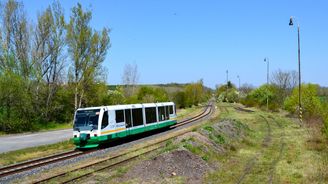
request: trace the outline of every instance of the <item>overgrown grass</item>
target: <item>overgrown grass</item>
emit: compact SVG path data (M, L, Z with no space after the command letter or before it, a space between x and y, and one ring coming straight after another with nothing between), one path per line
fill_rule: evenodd
M248 134L241 142L235 143L238 151L231 151L219 160L221 168L207 175L205 182L214 183L235 183L241 181L244 183L321 183L328 181L328 151L327 142L323 135L319 133L308 134L310 130L304 128L300 128L298 124L289 119L274 113L268 113L260 111L253 113L243 113L235 111L229 107L229 113L222 112L224 118L228 118L237 120L237 126L247 130L249 128ZM270 128L270 138L266 146L262 146L268 135L268 127L265 121L259 116L260 114L268 119ZM205 129L210 130L210 128Z
M74 149L75 147L72 141L70 140L68 141L64 141L59 143L48 145L41 146L14 151L9 152L0 154L0 164L1 166L13 164L24 161L37 158L40 157L49 156L49 155L58 153Z
M178 119L182 120L183 119L193 116L197 114L203 110L200 106L194 106L190 108L178 109L177 111L177 115Z

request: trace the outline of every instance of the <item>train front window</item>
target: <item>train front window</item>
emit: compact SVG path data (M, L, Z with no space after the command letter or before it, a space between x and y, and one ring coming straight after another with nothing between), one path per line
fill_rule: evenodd
M100 109L95 109L97 110L80 110L76 112L76 115L74 125L74 130L79 129L97 129L98 127L98 122L100 111Z

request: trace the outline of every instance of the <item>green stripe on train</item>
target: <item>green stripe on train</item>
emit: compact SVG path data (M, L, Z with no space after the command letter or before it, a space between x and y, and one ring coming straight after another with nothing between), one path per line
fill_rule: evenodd
M175 120L171 121L169 121L161 123L157 123L155 124L129 130L122 131L117 133L113 133L108 135L103 135L95 137L92 137L85 142L81 142L80 139L81 138L73 138L73 141L77 148L92 148L97 147L100 145L98 144L109 142L122 138L126 137L130 135L134 135L149 131L166 127L176 124L178 122Z

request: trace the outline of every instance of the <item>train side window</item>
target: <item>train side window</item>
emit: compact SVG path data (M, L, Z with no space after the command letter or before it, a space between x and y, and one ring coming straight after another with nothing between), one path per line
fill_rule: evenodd
M146 120L146 122L147 124L156 122L157 121L156 112L156 107L151 107L149 108L145 108Z
M124 111L122 110L117 110L115 111L116 119L116 123L119 123L124 122Z
M173 106L171 106L173 105L169 106L169 114L174 114L173 110Z
M165 119L165 113L164 106L160 106L162 107L158 107L158 109L159 121L164 121Z
M169 106L165 106L165 120L168 120L169 118Z
M105 111L103 117L101 127L101 129L103 129L108 126L109 122L108 124L108 111Z
M143 124L143 117L142 108L138 108L136 109L132 109L133 127L134 126L144 125Z
M131 113L131 109L126 109L125 112L126 126L126 128L132 127L132 120Z

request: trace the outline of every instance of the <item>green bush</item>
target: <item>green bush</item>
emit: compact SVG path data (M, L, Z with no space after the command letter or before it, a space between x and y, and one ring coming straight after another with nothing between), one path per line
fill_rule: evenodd
M204 87L201 79L199 82L186 85L183 91L180 91L173 93L173 97L171 98L176 104L178 108L183 108L190 107L194 105L196 106L200 103L207 101L211 95L211 92L207 90L206 91Z
M303 111L304 116L307 117L320 116L322 112L322 105L320 101L320 99L317 94L318 90L318 85L312 84L302 84L301 89L302 99L301 99ZM292 93L292 95L285 100L284 105L285 109L291 113L295 113L298 111L299 101L298 103L299 97L299 92L298 88L295 88Z
M185 93L184 91L181 91L174 93L173 97L173 101L174 101L178 109L179 108L185 108L186 106L186 98Z
M228 84L224 85L222 85L216 89L216 93L217 101L222 102L227 102L231 103L238 102L239 100L238 92L234 84L232 84L229 80Z
M275 86L271 85L263 85L251 91L245 98L241 100L241 104L242 103L247 106L253 106L257 107L262 108L266 107L267 103L267 97L269 100L269 109L274 111L279 109L280 106L279 103L278 99L281 97L277 96L277 89Z

